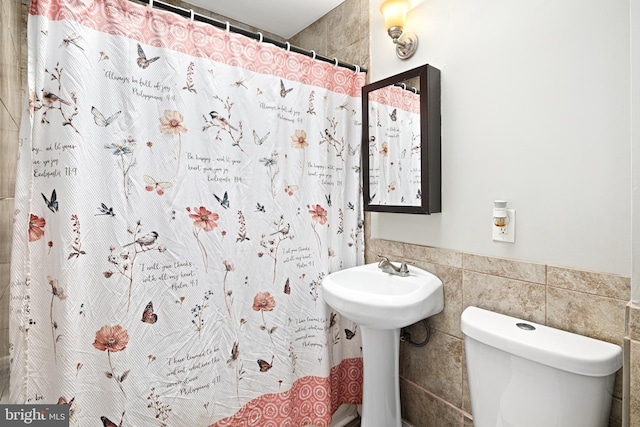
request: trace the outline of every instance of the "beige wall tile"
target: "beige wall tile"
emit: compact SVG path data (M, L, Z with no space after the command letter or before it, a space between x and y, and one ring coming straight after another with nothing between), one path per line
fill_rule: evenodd
M2 145L5 146L9 144L9 138L5 138L5 132L18 132L20 125L18 119L14 118L12 115L3 103L0 103L0 135L2 135Z
M589 294L552 287L548 287L547 298L547 325L556 328L621 345L623 344L626 301L596 296Z
M612 400L610 416L609 423L609 427L622 427L622 402L620 398L613 398Z
M513 279L542 284L546 284L546 266L542 264L518 261L509 259L483 256L464 253L463 258L463 269Z
M404 378L429 391L458 407L462 405L462 354L463 344L462 340L432 329L429 343L423 347L415 347L407 344L403 345L403 357L402 361Z
M402 417L415 427L461 427L463 422L463 414L458 410L446 402L423 389L410 381L401 380L400 386L401 390Z
M346 0L322 18L327 20L328 31L327 32L327 55L331 57L337 56L338 52L359 40L364 35L361 31L360 16L360 0Z
M640 305L634 304L632 302L628 302L626 310L626 325L625 336L633 340L640 341Z
M294 36L289 40L291 44L307 50L313 50L320 55L327 56L327 20L323 18L313 23L302 31Z
M630 286L630 278L611 274L583 271L559 267L549 266L547 273L547 282L549 286L571 290L629 301L631 295Z
M12 235L13 229L13 211L14 203L13 199L0 200L0 264L9 264L11 256Z
M3 152L0 156L0 199L9 198L14 197L15 191L15 187L16 167L18 151L18 143L19 133L17 130L13 131L0 131L0 152Z
M370 239L368 247L365 247L365 251L370 253L371 259L380 260L376 257L379 255L389 257L391 261L395 261L399 260L404 259L404 247L403 243L399 242L392 241L379 239Z
M474 306L522 319L544 324L545 320L545 286L538 284L494 276L463 270L463 307Z
M629 367L630 375L630 401L629 405L630 409L629 412L630 420L629 427L640 426L640 341L631 341L630 346L631 357L630 358L631 362Z
M449 267L441 265L417 261L415 265L437 276L443 282L444 294L444 308L442 312L429 318L429 327L459 338L464 338L460 328L460 317L463 309L462 274L462 269Z
M3 357L8 355L8 350L9 338L8 334L9 322L9 303L10 297L9 293L10 273L10 264L0 264L0 361Z
M463 268L462 259L462 252L452 250L416 245L404 243L404 254L406 258L411 260L429 262L435 264L439 264L451 267Z
M13 57L17 57L20 49L20 40L21 26L20 11L21 11L20 2L15 0L6 0L1 2L0 7L0 21L2 24L0 27L0 51L4 53L0 57L0 66L10 64Z

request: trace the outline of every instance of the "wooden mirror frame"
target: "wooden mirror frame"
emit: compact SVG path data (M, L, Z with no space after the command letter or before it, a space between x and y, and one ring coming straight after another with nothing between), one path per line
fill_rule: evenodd
M441 121L440 98L440 71L427 64L364 86L362 90L362 140L361 144L364 210L369 211L423 214L441 213ZM369 93L382 88L412 79L419 77L420 108L421 198L421 205L378 205L370 203L369 140Z

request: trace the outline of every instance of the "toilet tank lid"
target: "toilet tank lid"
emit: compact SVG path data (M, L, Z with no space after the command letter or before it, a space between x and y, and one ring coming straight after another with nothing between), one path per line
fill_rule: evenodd
M461 330L466 336L498 349L538 363L569 372L582 375L598 377L610 375L620 369L622 365L622 351L620 346L580 335L542 325L474 307L469 307L461 314Z

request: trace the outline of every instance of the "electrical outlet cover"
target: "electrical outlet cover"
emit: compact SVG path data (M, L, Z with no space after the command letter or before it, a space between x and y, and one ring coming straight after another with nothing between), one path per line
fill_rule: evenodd
M495 226L492 221L492 233L493 241L502 242L515 243L515 218L516 220L515 210L511 209L506 210L508 218L507 225L502 227Z

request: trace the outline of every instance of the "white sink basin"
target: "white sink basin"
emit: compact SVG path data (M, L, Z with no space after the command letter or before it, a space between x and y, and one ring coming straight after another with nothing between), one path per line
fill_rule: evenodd
M379 270L377 262L332 273L322 280L323 296L326 303L342 315L359 325L375 329L396 329L404 327L441 312L444 306L443 283L435 275L413 266L409 266L410 276L404 277L389 274Z

